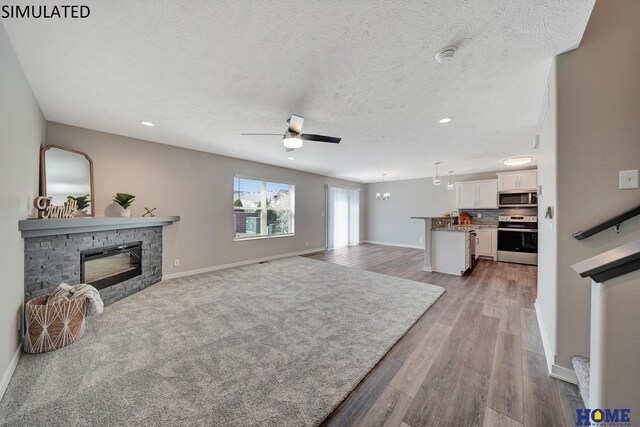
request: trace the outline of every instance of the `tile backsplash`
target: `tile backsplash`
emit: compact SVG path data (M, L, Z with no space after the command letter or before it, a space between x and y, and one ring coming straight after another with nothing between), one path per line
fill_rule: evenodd
M498 216L517 215L523 215L528 216L537 215L537 208L532 208L511 208L489 209L467 209L463 210L471 215L473 224L488 225L498 225ZM481 218L477 217L480 213Z

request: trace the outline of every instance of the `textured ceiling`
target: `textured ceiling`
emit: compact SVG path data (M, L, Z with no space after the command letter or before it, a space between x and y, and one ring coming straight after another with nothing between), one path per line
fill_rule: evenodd
M534 153L531 148L552 56L578 46L595 0L466 0L380 2L344 0L286 1L244 1L92 0L90 19L8 19L3 22L47 120L364 182L378 181L384 171L388 180L433 176L433 162L442 161L440 172L464 173L498 169L504 157ZM242 137L241 132L283 133L291 112L305 117L304 132L343 137L341 145L308 143L294 153L295 160L288 161L279 137ZM434 59L435 52L450 44L460 47L454 61L440 66ZM443 116L456 116L448 126L437 123ZM139 119L157 123L153 129L140 126Z

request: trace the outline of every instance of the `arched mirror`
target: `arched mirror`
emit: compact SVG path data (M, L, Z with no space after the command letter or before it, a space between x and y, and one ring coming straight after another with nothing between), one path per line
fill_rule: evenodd
M63 205L71 197L75 198L78 202L79 207L76 216L94 216L93 165L92 161L85 153L54 145L47 145L41 149L41 192L43 196L52 197L52 205Z

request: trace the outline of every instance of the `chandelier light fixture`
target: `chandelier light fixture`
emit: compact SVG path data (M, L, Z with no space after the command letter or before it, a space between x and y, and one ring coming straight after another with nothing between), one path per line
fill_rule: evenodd
M385 189L384 186L385 178L386 174L384 172L382 175L382 193L378 192L377 194L376 192L376 199L379 200L388 200L390 197L390 193L383 190Z
M453 171L449 171L449 181L447 185L447 190L454 190L455 186L455 185L452 180L452 175Z
M436 169L436 173L434 177L433 178L433 185L439 185L441 184L441 180L438 174L438 167L441 162L435 162Z

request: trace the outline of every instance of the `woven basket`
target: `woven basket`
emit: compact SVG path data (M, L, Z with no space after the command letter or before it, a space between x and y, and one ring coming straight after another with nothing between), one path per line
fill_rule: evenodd
M84 297L46 306L48 295L28 300L25 307L26 334L24 348L26 353L40 353L64 347L75 342L83 336L85 329L85 318L86 298Z

